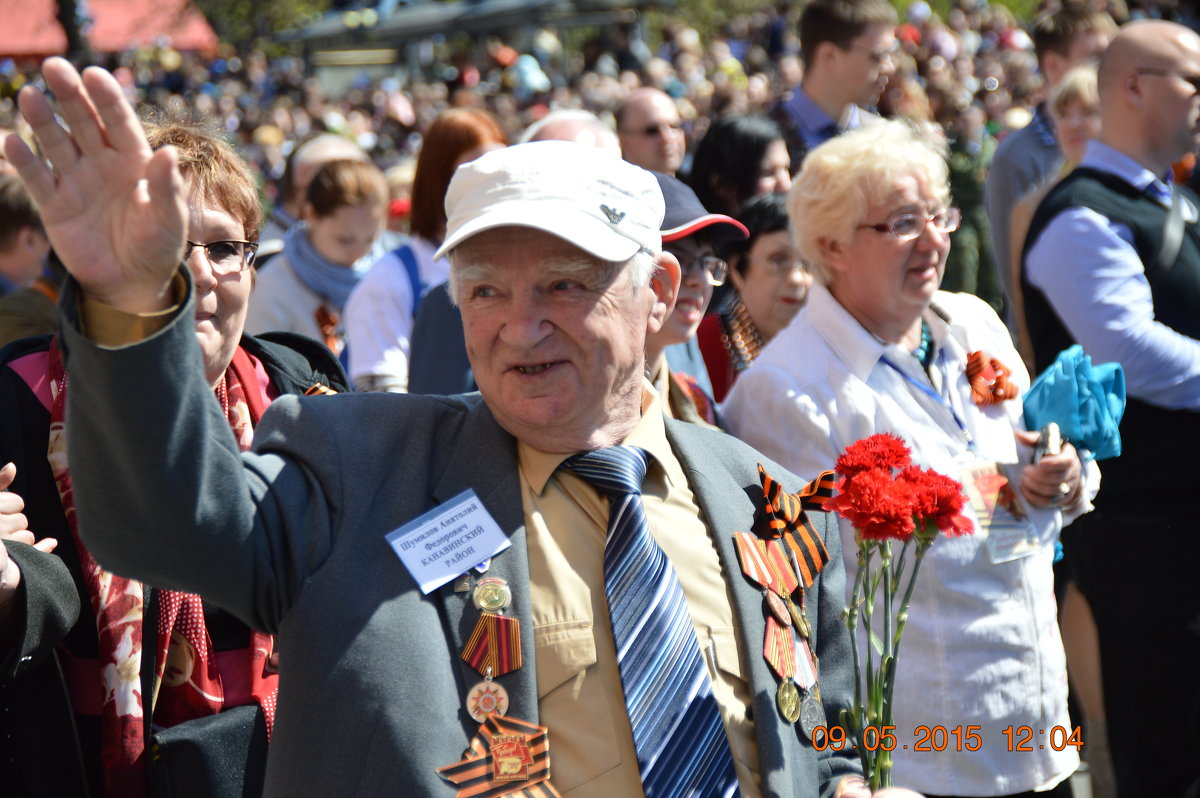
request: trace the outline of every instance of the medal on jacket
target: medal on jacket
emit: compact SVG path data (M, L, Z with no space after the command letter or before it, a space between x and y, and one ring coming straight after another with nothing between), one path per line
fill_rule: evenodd
M824 511L824 503L833 495L833 472L824 472L795 494L789 494L759 464L759 471L766 511L755 531L734 533L735 548L744 575L763 589L766 621L763 655L779 681L776 697L777 710L788 723L798 724L801 731L810 739L816 727L824 725L825 715L819 696L816 659L809 643L813 633L805 609L806 590L811 586L829 559L829 553L806 514L807 510Z
M520 796L524 798L558 798L560 794L549 781L550 769L548 731L546 727L509 717L494 715L485 719L472 740L462 760L436 769L442 778L458 787L456 798L476 798L506 796Z
M782 717L789 723L794 723L799 719L801 703L798 688L794 681L796 648L791 627L777 622L774 616L769 616L766 620L766 629L763 653L765 659L780 681L776 696L777 707Z
M493 680L522 667L522 652L519 619L502 614L511 603L511 591L504 580L497 578L480 579L474 589L473 604L482 611L460 654L461 659L483 675L484 679L470 688L466 696L466 708L471 717L481 723L491 714L506 714L509 704L507 690Z

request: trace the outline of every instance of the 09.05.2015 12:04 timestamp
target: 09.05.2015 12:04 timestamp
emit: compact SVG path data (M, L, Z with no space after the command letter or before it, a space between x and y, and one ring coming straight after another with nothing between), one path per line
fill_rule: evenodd
M984 743L979 725L958 725L953 727L921 725L914 728L912 746L905 744L898 746L905 750L933 752L950 750L958 752L980 750ZM1048 729L1037 729L1024 725L1015 727L1010 725L1002 730L1008 752L1043 750L1048 747L1059 752L1070 746L1079 751L1084 744L1081 727L1054 726ZM849 737L841 726L827 727L817 726L812 736L814 748L819 751L830 749L836 751L857 747L856 741ZM894 751L898 743L894 726L868 727L864 729L861 744L868 750Z

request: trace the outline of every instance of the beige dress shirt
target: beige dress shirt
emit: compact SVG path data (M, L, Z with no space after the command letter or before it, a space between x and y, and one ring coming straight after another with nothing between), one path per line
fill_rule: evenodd
M563 794L578 798L612 798L643 794L619 673L603 581L603 560L609 501L573 474L555 470L568 455L543 453L519 443L520 480L527 531L538 688L541 723L550 729L552 781ZM755 798L761 794L753 724L747 712L751 698L729 594L717 550L667 438L658 394L645 384L642 419L623 443L645 448L653 457L643 488L643 498L652 534L676 568L731 745L742 795Z

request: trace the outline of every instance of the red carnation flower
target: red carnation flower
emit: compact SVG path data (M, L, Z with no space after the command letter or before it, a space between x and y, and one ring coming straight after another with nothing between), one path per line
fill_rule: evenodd
M911 464L911 454L909 448L900 437L887 433L879 433L860 440L848 446L837 460L836 471L843 476L852 478L861 472L873 469L900 469Z
M915 532L912 489L908 484L894 479L889 468L872 468L857 472L853 478L842 478L838 484L838 494L826 503L826 508L835 512L850 521L864 539L875 540L897 539L905 540Z
M961 486L957 481L930 469L922 469L916 466L909 466L901 470L897 479L909 485L913 496L913 513L923 522L931 522L941 531L949 536L958 536L971 533L973 528L969 520L961 514L964 502Z

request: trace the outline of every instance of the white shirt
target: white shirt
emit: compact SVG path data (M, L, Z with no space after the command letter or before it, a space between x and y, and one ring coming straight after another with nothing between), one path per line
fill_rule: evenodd
M1030 511L1040 546L1033 555L995 565L980 534L936 540L923 562L899 653L895 700L895 783L932 794L1005 795L1054 785L1077 769L1077 750L1052 751L1050 739L1053 726L1069 727L1065 660L1057 623L1052 570L1054 546L1062 521L1059 511ZM981 350L1013 369L1011 380L1024 392L1030 381L1004 325L989 306L974 296L939 292L926 316L937 348L929 379L911 353L871 336L821 285L813 285L807 305L742 374L721 409L728 430L798 474L810 478L832 467L845 446L879 431L903 436L912 450L914 462L960 480L967 464L1029 462L1031 452L1018 450L1013 428L1024 428L1019 399L979 408L972 403L965 368L968 351ZM943 727L948 744L946 752L917 751L918 726ZM856 567L853 527L840 521L848 594ZM976 725L983 744L977 752L956 751L952 728ZM1031 726L1033 751L1010 751L1005 727ZM941 401L918 389L905 375L941 394ZM956 416L974 441L975 453L970 450ZM860 652L868 644L860 633Z
M383 376L390 390L407 391L414 302L411 280L399 256L392 251L381 257L370 269L351 294L346 306L344 322L349 350L349 376L353 383L366 376ZM407 241L415 257L421 283L428 287L439 285L449 278L449 264L445 259L433 260L435 246L419 237L414 236Z

